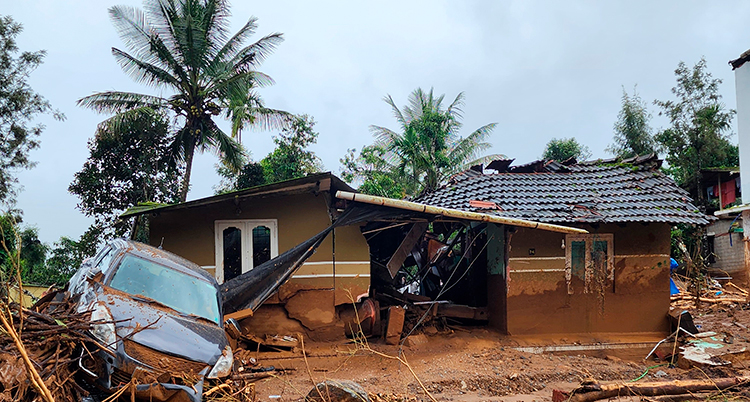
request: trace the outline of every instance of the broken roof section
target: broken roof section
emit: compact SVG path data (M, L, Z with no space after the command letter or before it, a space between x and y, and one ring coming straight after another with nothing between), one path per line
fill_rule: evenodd
M732 67L732 70L735 70L741 67L745 63L750 60L750 50L747 50L741 54L739 58L729 61L729 63Z
M489 164L503 168L490 175L474 171L466 171L453 176L447 184L436 191L422 196L416 200L420 203L447 208L550 223L610 223L647 222L682 223L704 225L709 223L708 218L694 206L688 193L660 171L661 161L654 154L621 160L615 159L580 162L573 160L558 162L541 160L517 166L502 164ZM496 208L483 209L478 201L495 204Z

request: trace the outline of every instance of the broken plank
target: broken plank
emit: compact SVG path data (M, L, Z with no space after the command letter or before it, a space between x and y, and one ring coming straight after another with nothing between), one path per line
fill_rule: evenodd
M403 308L399 306L393 306L388 308L388 321L386 331L386 344L394 345L399 343L403 329L405 316L405 312Z
M416 222L411 228L397 249L391 257L387 264L387 268L392 278L394 278L396 274L404 262L428 228L428 222Z
M233 318L239 321L245 318L247 318L253 316L253 310L251 309L244 309L228 314L224 315L224 321L228 320Z

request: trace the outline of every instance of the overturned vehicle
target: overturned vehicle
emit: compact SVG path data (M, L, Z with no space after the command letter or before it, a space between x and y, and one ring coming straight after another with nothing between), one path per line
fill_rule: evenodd
M218 285L213 277L195 264L168 252L137 242L122 240L114 240L106 245L95 257L85 262L71 279L69 285L70 295L77 299L77 312L91 312L91 334L92 348L81 350L79 365L90 383L109 395L128 386L128 393L135 388L135 397L151 400L168 400L201 401L204 380L223 378L232 373L233 357L222 322L222 306Z

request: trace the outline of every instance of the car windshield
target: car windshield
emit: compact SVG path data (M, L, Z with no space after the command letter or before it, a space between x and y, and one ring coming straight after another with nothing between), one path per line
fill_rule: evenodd
M184 314L199 316L219 324L220 318L217 290L211 283L148 260L127 253L120 263L109 285L113 288L134 295L140 295L154 300Z

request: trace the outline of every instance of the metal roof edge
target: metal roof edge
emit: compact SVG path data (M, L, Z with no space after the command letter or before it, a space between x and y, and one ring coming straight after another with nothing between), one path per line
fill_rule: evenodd
M332 184L331 188L335 190L342 189L348 191L357 192L342 180L329 171L329 172L318 173L295 179L252 187L227 193L202 198L181 203L161 205L153 208L143 208L139 209L138 206L131 207L118 217L122 219L149 213L188 208L212 204L229 200L236 199L249 198L262 195L277 194L281 194L293 190L299 190L301 186L313 184L323 179L331 179Z
M718 210L714 212L714 215L718 217L726 217L733 214L739 213L750 210L750 204L744 204L736 206L730 208Z

